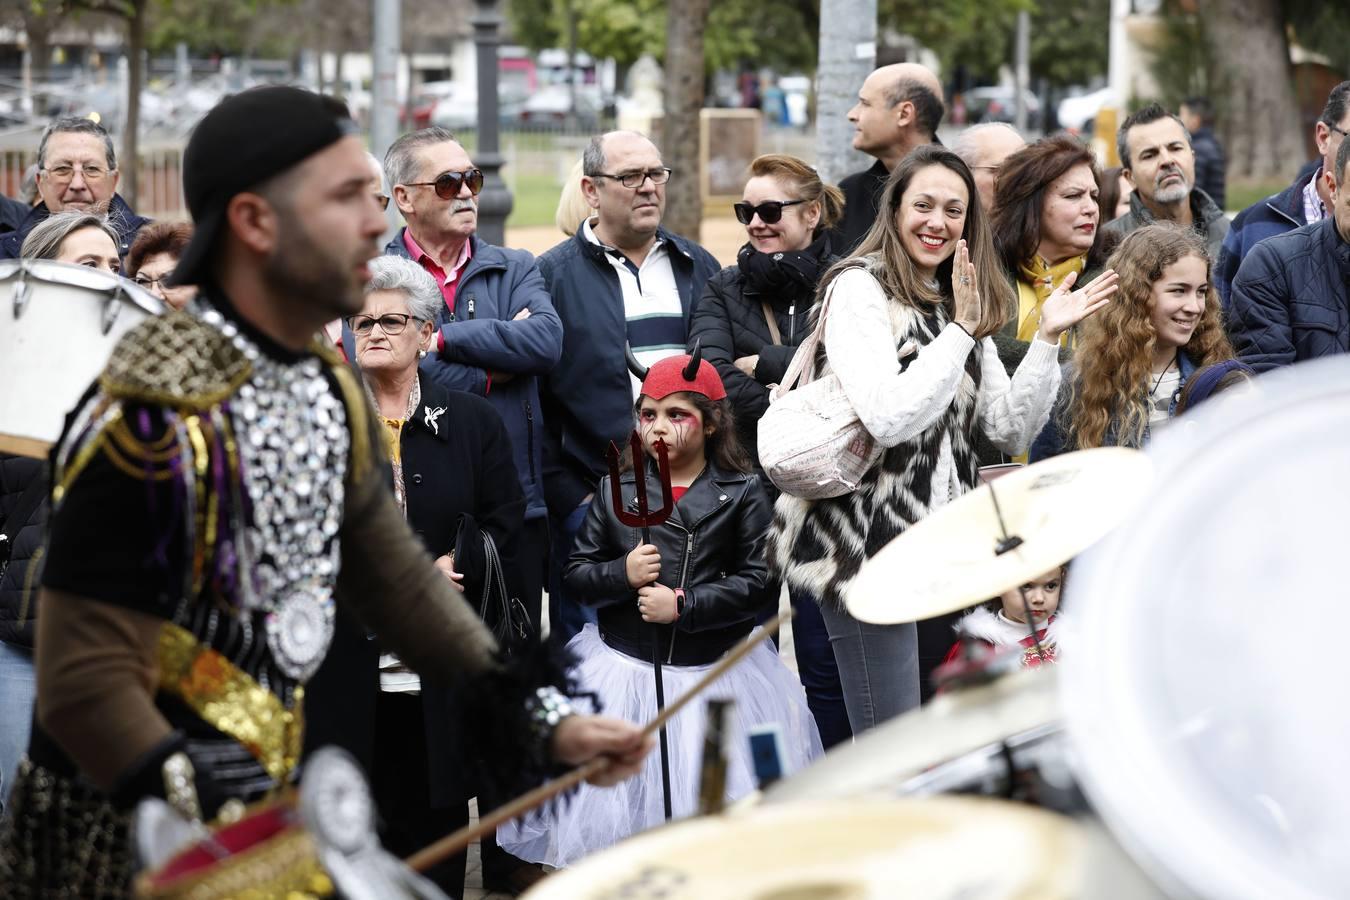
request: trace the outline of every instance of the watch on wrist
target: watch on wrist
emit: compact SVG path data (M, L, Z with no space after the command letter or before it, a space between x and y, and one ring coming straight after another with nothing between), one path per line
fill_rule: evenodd
M683 588L678 587L674 589L674 594L676 602L676 617L677 621L683 614L685 609L686 596Z

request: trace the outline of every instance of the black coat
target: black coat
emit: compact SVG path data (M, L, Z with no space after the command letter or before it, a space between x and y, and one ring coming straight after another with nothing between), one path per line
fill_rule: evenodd
M1261 241L1247 254L1233 282L1228 333L1238 357L1259 372L1318 357L1350 352L1350 246L1339 232L1333 217Z
M753 628L756 616L769 601L764 588L768 577L763 548L772 513L758 476L721 471L710 461L663 525L651 529L651 542L659 549L662 562L659 583L685 589L685 609L679 620L667 626L643 622L636 606L637 591L627 584L626 555L641 543L639 529L621 524L611 505L610 476L604 476L578 535L564 575L568 595L597 608L601 635L609 645L632 656L650 661L654 634L664 661L682 666L712 663ZM635 476L631 470L619 478L626 507L636 513ZM660 505L661 489L653 467L647 467L647 492L653 506Z
M1203 127L1190 134L1195 163L1195 186L1204 191L1221 209L1225 208L1226 196L1226 158L1223 148L1211 128Z
M499 415L486 400L466 393L444 390L419 373L422 405L402 429L400 444L409 523L433 556L440 556L452 549L460 514L472 514L480 528L492 535L502 553L509 586L512 576L511 554L515 535L523 528L525 501L515 466L510 439ZM307 689L307 749L333 742L353 753L368 767L373 756L374 705L378 690L378 636L366 641L355 621L344 623L340 608L335 646ZM433 804L443 807L467 799L468 746L463 739L462 716L450 686L423 679L422 687Z
M738 266L728 266L709 279L693 317L689 340L690 349L698 342L705 358L715 366L722 379L732 404L739 439L758 467L757 424L769 405L769 385L781 383L798 345L811 332L814 291L805 291L795 296L766 296L751 288ZM752 379L735 366L735 359L756 354L760 357ZM782 343L774 346L762 304L768 301L779 330Z
M43 543L43 529L49 513L49 503L44 499L26 523L13 534L12 553L9 565L0 581L0 641L30 648L34 647L34 626L40 571L34 571L33 558ZM28 485L42 474L44 463L39 460L0 453L0 525L5 525ZM25 594L25 585L31 589Z
M878 217L881 196L890 174L882 162L878 159L869 169L849 175L840 181L839 186L845 197L845 206L842 221L836 226L832 242L837 252L844 256L850 255L858 246Z

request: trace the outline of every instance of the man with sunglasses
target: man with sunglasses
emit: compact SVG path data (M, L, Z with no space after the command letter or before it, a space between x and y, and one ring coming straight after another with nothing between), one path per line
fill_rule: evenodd
M1212 276L1215 287L1225 308L1229 307L1233 281L1244 259L1257 244L1266 239L1324 219L1333 205L1326 173L1332 170L1337 151L1350 131L1350 81L1342 81L1331 90L1321 115L1313 128L1317 157L1302 169L1292 185L1283 191L1265 198L1238 213L1225 236Z
M124 258L139 229L150 220L136 214L116 191L119 175L111 138L101 125L90 119L79 117L63 117L53 121L44 132L39 145L37 185L41 202L32 208L18 229L0 237L0 259L18 259L23 242L34 227L53 214L70 210L105 213L119 236L118 254Z
M532 254L489 244L477 235L477 197L483 186L483 175L451 132L436 126L401 135L385 154L385 171L394 202L408 224L385 246L384 254L404 257L420 264L434 279L444 297L434 322L436 330L431 349L420 365L423 373L442 388L485 396L505 424L526 504L524 527L509 546L502 546L513 596L521 598L535 628L539 628L549 544L549 531L543 483L543 420L537 380L558 362L564 331ZM499 850L490 838L483 841L484 882L492 886L525 886L533 875L527 865ZM354 340L349 346L349 357L355 359Z
M838 253L846 256L856 248L877 218L881 194L891 171L914 147L937 141L937 130L945 111L941 83L931 71L917 63L902 63L880 67L869 75L859 90L858 103L848 112L848 119L856 127L852 147L877 159L871 168L845 177L838 185L845 195L844 218L837 228L832 243Z
M692 312L707 280L721 268L702 246L662 229L666 184L673 175L650 140L636 132L616 131L593 138L583 152L582 192L593 213L572 236L540 256L539 264L565 330L561 361L542 383L548 437L545 486L554 527L549 577L551 626L566 641L583 627L587 611L565 597L560 577L590 498L606 468L605 451L610 441L623 442L633 427L633 405L641 382L625 364L628 350L644 368L665 357L684 353Z

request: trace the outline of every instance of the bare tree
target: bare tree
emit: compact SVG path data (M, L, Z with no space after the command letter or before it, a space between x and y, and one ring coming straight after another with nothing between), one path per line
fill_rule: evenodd
M816 146L817 166L824 181L834 183L853 171L865 168L869 164L862 154L852 149L853 127L847 120L847 112L853 106L862 83L874 67L877 32L877 0L821 0L819 55L816 90Z
M1225 146L1228 156L1228 177L1279 180L1291 178L1303 158L1302 135L1293 88L1288 43L1280 0L1200 0L1200 13L1204 18L1206 39L1227 80Z
M664 223L668 229L696 241L700 238L702 206L699 152L700 114L704 98L704 36L711 0L682 0L669 4L665 67L663 140L661 148L664 160L676 172L667 189Z

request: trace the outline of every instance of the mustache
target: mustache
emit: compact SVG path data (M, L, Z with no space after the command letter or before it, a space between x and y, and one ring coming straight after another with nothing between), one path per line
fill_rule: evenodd
M476 211L477 206L476 199L472 198L466 199L458 198L454 200L451 210L452 214L467 210Z

